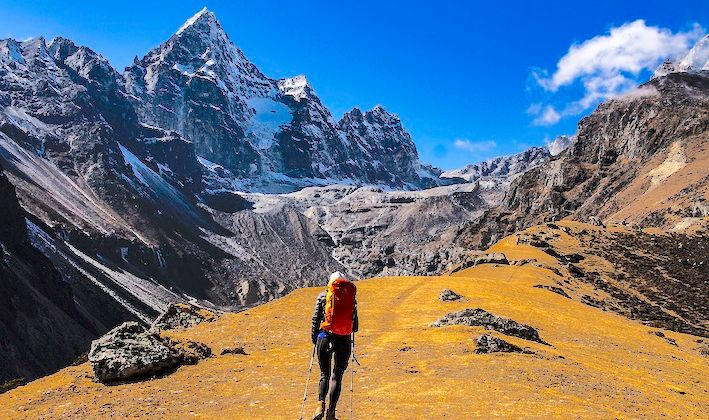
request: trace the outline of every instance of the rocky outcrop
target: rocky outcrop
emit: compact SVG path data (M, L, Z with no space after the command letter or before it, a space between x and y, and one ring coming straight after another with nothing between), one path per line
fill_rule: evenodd
M476 341L475 354L486 354L499 352L510 353L532 353L532 352L525 350L518 346L512 344L497 337L487 334L483 334Z
M464 262L456 266L451 270L451 274L456 273L474 266L485 264L492 264L509 265L509 262L504 254L505 253L488 253L476 256L467 257Z
M439 296L439 300L445 302L458 301L464 298L460 295L450 289L445 289L443 290L442 290Z
M560 295L567 298L571 299L571 298L565 290L559 287L555 286L544 285L538 284L540 285L535 285L532 287L548 290L552 292Z
M200 343L177 341L163 338L136 322L127 322L110 331L102 337L92 342L88 358L98 382L107 383L122 381L131 381L150 377L168 372L182 364L194 364L199 360L211 356L211 349Z
M181 304L170 304L165 312L164 312L153 322L152 327L161 330L166 330L180 328L189 328L197 325L203 322L213 322L216 318L216 313L187 304Z
M546 344L539 336L538 331L532 327L522 324L510 319L497 316L479 308L474 309L466 309L456 312L448 314L432 324L433 327L440 327L454 325L480 326L508 335L528 340Z

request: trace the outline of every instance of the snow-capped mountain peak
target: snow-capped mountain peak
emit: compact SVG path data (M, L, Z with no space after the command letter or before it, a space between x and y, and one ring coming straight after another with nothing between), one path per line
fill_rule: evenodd
M297 101L299 101L307 96L307 88L309 88L306 76L301 74L292 78L285 78L278 81L278 86L280 90L284 95L293 97Z
M127 69L123 76L128 97L133 101L142 122L175 131L193 142L196 154L227 169L239 180L236 188L252 188L243 182L268 186L281 183L296 185L309 182L332 182L375 183L411 188L435 184L436 171L428 171L423 182L415 164L419 160L415 146L397 116L388 112L381 106L352 116L352 125L339 125L317 96L304 75L275 80L264 75L229 38L214 14L205 8L192 17L170 38ZM218 188L232 188L235 184L220 176Z
M177 30L176 34L180 34L188 28L196 25L205 24L210 26L213 24L218 24L216 17L213 12L209 11L206 6L198 12L189 19Z
M700 39L690 51L680 60L676 62L667 60L660 65L654 72L653 78L661 77L671 73L684 72L697 73L709 71L709 35L705 35L702 39Z
M709 71L709 35L707 35L700 40L678 64L677 67L679 71Z

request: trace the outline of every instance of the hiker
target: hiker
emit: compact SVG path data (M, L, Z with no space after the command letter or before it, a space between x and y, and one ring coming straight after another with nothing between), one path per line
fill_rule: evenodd
M335 419L336 406L340 395L343 377L351 354L352 338L353 333L358 331L358 320L356 304L356 286L351 282L340 272L331 273L326 291L323 292L317 297L311 324L312 341L315 346L321 372L318 390L318 407L313 420L321 420L324 415L327 420ZM329 403L325 413L326 399L329 390ZM334 367L332 363L334 358Z

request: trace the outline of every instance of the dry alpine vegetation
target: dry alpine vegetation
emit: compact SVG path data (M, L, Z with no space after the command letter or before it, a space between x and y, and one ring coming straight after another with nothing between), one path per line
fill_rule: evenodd
M329 273L340 270L358 278L359 325L354 399L349 392L350 370L338 410L339 417L368 418L460 418L483 417L581 418L709 417L709 99L709 36L704 36L683 60L663 64L644 85L605 101L578 123L576 133L548 144L444 173L422 161L400 117L379 106L365 112L354 107L337 122L303 75L275 80L263 74L231 40L213 13L204 8L168 39L120 73L99 53L66 39L0 40L0 418L298 418L310 354L309 312ZM311 379L306 415L313 412L316 381Z
M607 275L620 260L604 259L604 250L624 244L611 242L618 237L662 242L668 234L633 231L621 226L601 227L573 222L561 222L534 227L499 241L486 252L503 253L508 263L479 264L450 274L434 277L393 277L359 281L361 330L356 351L363 366L356 368L354 410L357 418L455 418L500 416L513 417L673 417L708 418L709 366L707 362L707 300L700 287L690 312L674 312L674 289L647 286L654 276L619 284ZM189 328L162 332L175 340L186 339L208 345L214 354L194 365L181 367L171 374L144 381L107 386L94 382L89 363L69 367L0 396L0 416L10 418L102 417L205 418L297 418L310 349L308 337L308 310L320 288L306 288L252 309ZM535 329L546 344L478 326L457 325L436 327L430 325L446 315L468 308L477 308ZM477 341L484 334L511 344L513 352L481 353ZM350 397L345 389L340 410L341 419L348 416ZM660 302L670 302L655 312L638 310L641 305L627 295L652 308ZM461 297L439 300L442 291L449 288ZM659 259L638 249L639 262ZM705 230L684 238L707 240ZM598 246L586 248L589 237ZM311 382L310 403L316 386ZM615 312L639 318L633 321ZM676 330L691 330L697 336Z

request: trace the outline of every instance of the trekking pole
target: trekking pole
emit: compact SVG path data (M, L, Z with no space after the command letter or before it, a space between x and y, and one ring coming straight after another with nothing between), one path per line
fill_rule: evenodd
M354 391L354 378L356 371L354 364L351 364L351 372L350 395L350 419L354 419L353 399ZM355 355L355 334L353 331L352 336L352 347L351 356L352 360L357 364L355 365L361 366Z
M314 358L316 350L316 345L313 345L313 349L310 361L309 366L306 382L305 386L303 399L299 419L303 420L304 414L305 405L307 398L307 393L313 365Z

